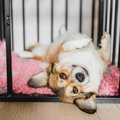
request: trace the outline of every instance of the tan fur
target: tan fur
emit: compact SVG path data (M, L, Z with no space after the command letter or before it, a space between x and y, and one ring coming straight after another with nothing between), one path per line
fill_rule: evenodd
M26 49L24 50L31 51L35 48L39 46L38 44L34 44L36 45L32 45L26 48Z

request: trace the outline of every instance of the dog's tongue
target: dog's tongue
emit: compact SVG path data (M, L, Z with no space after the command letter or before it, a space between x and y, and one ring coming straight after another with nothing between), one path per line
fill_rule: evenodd
M93 96L89 97L91 98L83 99L76 99L74 102L80 110L81 110L90 114L91 114L95 113L97 108L96 103L95 97Z

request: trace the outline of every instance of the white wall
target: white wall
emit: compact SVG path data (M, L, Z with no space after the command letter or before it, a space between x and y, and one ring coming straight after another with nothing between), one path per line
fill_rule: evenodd
M37 0L24 0L25 2L25 41L26 47L33 44L37 43L37 26L38 28L37 21ZM39 31L40 43L49 44L51 41L51 0L39 0ZM13 5L13 33L14 49L15 51L19 51L23 50L23 20L22 15L23 17L22 10L22 0L13 0L12 7ZM68 32L79 32L79 25L80 19L79 15L80 9L80 0L68 0ZM54 4L53 11L54 9L53 17L54 15L53 22L53 39L54 39L58 36L58 32L61 25L64 24L65 24L65 4L66 0L54 0ZM85 33L89 36L91 37L91 26L92 4L92 0L83 0L83 4L82 23L82 29L83 33ZM96 22L98 18L98 16L97 15L95 18ZM95 29L97 29L97 22L95 25ZM97 6L95 11L99 11ZM98 0L96 0L96 5L98 2ZM96 12L95 12L95 14L99 14Z

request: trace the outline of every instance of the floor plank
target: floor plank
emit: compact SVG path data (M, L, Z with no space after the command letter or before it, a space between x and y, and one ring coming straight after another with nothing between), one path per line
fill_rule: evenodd
M98 120L97 115L90 115L85 113L81 111L74 105L62 103L35 103L36 109L35 109L33 114L32 112L32 119L39 120L41 117L41 120L48 120L48 118L52 120L74 120L81 119L88 120L89 117L89 120ZM36 116L36 118L33 117ZM36 114L38 115L35 115Z
M18 109L18 103L5 103L4 107L1 108L0 113L0 120L13 120L14 116ZM0 107L1 105L2 104L4 103L0 103Z
M21 102L23 103L19 103L17 111L15 115L14 114L14 119L12 120L31 120L31 115L34 110L34 103L30 102L26 103L28 102ZM33 120L35 120L34 118Z
M5 102L1 102L0 105L0 110L4 108L6 103Z
M12 102L6 103L2 102L1 104L0 102L0 120L49 120L47 119L54 120L120 120L120 104L97 104L98 108L97 112L94 114L88 114L81 111L74 105L70 104L62 103L58 102L54 103L44 102L19 102L21 103L16 102Z
M119 110L120 108L120 104L116 104L116 105L118 108Z
M116 106L115 104L99 104L97 105L98 107L97 113L100 120L120 120L120 112Z

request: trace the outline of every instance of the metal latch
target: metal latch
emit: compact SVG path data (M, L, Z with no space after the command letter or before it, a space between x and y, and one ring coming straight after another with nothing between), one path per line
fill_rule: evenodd
M10 16L8 16L10 15L6 16L6 25L8 25L9 27L10 23Z

